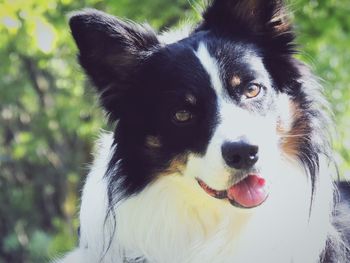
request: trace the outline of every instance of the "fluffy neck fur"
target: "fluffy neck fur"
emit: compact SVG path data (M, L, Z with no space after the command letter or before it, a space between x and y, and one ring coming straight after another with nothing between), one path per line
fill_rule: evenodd
M319 262L329 235L335 234L330 222L332 191L330 176L323 176L317 185L311 215L309 209L309 204L304 200L310 200L310 183L306 178L303 168L287 160L273 170L283 176L283 180L274 183L280 184L280 192L271 193L269 202L251 212L236 209L221 200L216 200L205 195L199 187L194 191L188 188L187 178L183 178L179 175L169 175L158 179L137 195L121 200L114 209L116 219L105 222L108 205L106 193L106 180L103 172L107 165L112 143L112 134L102 136L98 157L93 166L86 183L83 193L81 212L81 233L80 248L89 247L85 251L92 262L97 262L102 256L102 262L121 262L125 259L147 258L151 262L254 262L315 262ZM110 235L115 232L108 252L104 252L109 242ZM114 220L116 224L116 232L113 225Z

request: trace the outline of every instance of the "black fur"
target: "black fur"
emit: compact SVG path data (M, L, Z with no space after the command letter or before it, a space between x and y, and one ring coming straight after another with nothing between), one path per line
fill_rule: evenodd
M115 121L120 118L123 111L125 111L124 94L128 89L134 86L135 75L143 61L151 54L153 49L159 45L155 32L147 25L141 25L128 21L123 21L99 11L91 9L86 10L74 13L70 20L70 25L73 36L79 49L79 60L82 66L97 88L100 96L100 100L102 105L110 116L110 121Z
M335 227L339 232L343 242L340 242L333 237L329 237L324 253L321 257L321 263L345 263L349 262L350 248L350 221L349 217L350 213L350 183L344 181L342 182L338 182L336 186L338 190L336 197L337 201L335 207L333 217L333 223Z
M224 34L231 37L251 40L264 46L266 50L272 51L274 55L283 55L295 53L294 35L282 0L272 0L268 1L260 0L237 0L235 1L213 1L206 10L203 15L204 21L198 26L197 31L204 30L211 30L220 34Z
M115 138L118 148L111 161L110 168L114 166L117 160L121 160L121 169L128 175L124 178L122 187L129 195L141 190L161 171L167 169L169 162L178 156L184 155L189 151L200 154L204 153L212 132L215 125L216 109L215 101L217 97L210 87L209 77L196 58L187 44L180 43L158 50L143 66L138 77L139 82L129 94L126 103L133 107L128 108L125 118L121 118L116 129ZM172 117L175 111L183 108L192 110L195 115L191 123L181 126L174 124ZM154 149L145 144L146 136L155 136L160 139L161 147ZM189 93L197 99L195 105L186 102L186 97ZM111 185L114 185L114 180L119 178L111 178ZM121 182L115 182L118 186ZM208 123L213 124L208 127Z

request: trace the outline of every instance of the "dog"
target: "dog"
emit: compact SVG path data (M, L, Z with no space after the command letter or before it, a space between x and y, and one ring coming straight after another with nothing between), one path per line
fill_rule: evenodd
M350 219L349 212L350 188L347 183L334 182L333 178L337 173L333 158L330 129L332 125L329 108L317 79L304 63L293 57L297 52L295 37L286 6L281 0L212 0L205 9L200 23L163 33L158 35L150 26L123 20L93 9L75 12L70 19L70 28L79 51L79 62L94 85L109 121L115 125L114 132L103 134L99 140L94 162L83 189L80 213L80 239L78 247L58 262L103 262L107 263L136 262L159 263L292 263L349 263Z

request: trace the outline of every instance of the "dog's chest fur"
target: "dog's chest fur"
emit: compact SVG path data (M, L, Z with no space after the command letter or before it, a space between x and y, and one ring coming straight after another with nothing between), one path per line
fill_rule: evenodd
M112 222L105 224L105 219L102 215L106 214L107 205L106 201L107 197L100 194L106 193L106 182L102 174L98 172L109 160L98 158L95 163L86 183L83 194L81 211L82 233L81 240L82 244L92 248L90 258L97 257L108 243L111 232L115 234L107 254L104 257L105 262L111 262L122 255L127 262L134 262L146 258L151 262L186 262L190 263L203 262L243 262L252 263L258 260L262 263L279 262L315 262L324 246L323 240L329 231L326 227L323 231L312 229L308 221L308 207L303 204L305 197L309 196L307 182L300 182L306 188L299 193L299 199L295 194L293 187L281 192L272 193L272 199L269 204L262 206L252 213L235 209L228 203L195 193L189 195L180 175L168 176L156 181L136 196L121 201L115 209L115 216L116 228L114 232L114 226ZM328 210L321 208L316 208L315 215L311 220L316 220L320 224L327 226L327 220L322 220L327 216ZM97 156L108 158L107 152L111 144L111 135L105 135L100 152ZM305 178L301 170L297 170L291 165L288 169L285 163L282 170L289 171L292 175L291 180L297 173L300 178ZM285 176L283 182L275 182L283 184L289 181ZM300 196L303 192L306 196Z

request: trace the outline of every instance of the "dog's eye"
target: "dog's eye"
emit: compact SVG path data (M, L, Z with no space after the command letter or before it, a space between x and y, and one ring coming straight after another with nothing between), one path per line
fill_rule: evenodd
M190 111L182 109L183 110L180 110L176 111L173 118L174 118L175 122L180 123L184 123L188 122L193 118L193 114Z
M261 85L253 83L251 84L250 84L245 88L244 93L243 93L246 98L249 99L257 97L260 93L262 88Z

